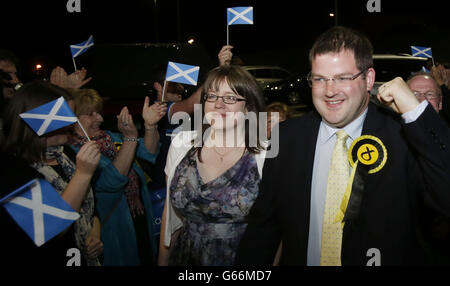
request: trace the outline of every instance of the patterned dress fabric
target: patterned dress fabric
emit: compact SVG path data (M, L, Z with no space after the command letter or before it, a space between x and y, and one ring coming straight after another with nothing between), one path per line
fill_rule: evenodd
M253 154L246 152L235 165L213 180L205 184L202 180L197 168L196 153L189 152L177 167L170 185L170 198L175 211L183 220L183 226L178 237L175 242L169 261L169 265L188 266L226 266L233 265L236 251L243 233L247 225L246 218L258 194L260 178L257 167L256 161Z

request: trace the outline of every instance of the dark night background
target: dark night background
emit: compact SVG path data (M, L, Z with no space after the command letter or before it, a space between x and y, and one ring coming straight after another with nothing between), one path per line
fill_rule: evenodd
M309 68L307 59L308 51L317 35L335 23L335 19L328 15L334 11L337 2L337 18L338 24L355 28L365 33L373 43L375 53L411 53L410 45L431 46L436 61L450 62L450 28L447 5L442 1L431 0L418 2L405 0L395 1L381 0L381 12L369 13L366 8L367 0L277 1L244 1L148 0L121 1L115 0L81 0L81 13L69 13L66 9L67 0L49 1L2 0L0 6L2 34L0 47L12 50L21 60L20 70L25 78L37 63L44 64L44 73L49 73L54 66L59 65L71 72L73 68L69 45L85 41L92 33L96 46L112 44L141 43L184 43L193 36L197 44L206 50L205 56L216 62L218 50L226 43L226 8L237 6L254 6L254 25L240 25L230 26L230 43L235 47L233 52L241 57L245 64L263 64L278 65L299 73L307 72Z

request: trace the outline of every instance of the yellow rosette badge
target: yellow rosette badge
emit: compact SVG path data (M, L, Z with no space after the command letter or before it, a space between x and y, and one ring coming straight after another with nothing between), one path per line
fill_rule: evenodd
M364 175L362 174L373 174L381 170L384 166L387 160L387 149L379 138L371 135L363 135L354 140L348 151L348 157L350 164L353 169L343 198L338 212L334 221L342 223L342 228L344 225L344 217L350 217L355 215L359 211L354 211L352 206L350 214L346 214L347 208L352 192L355 192L353 202L350 202L351 205L358 205L357 201L360 201L364 188L362 184ZM355 175L360 183L359 183L354 186Z
M377 172L383 168L387 160L387 149L379 138L371 135L363 135L354 140L348 151L349 161L352 167L355 168L355 163L358 162L364 165L368 168L368 173L372 174Z

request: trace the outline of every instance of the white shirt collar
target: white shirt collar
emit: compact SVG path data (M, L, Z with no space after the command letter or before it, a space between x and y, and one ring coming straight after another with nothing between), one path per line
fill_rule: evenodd
M363 124L367 114L369 108L366 108L364 112L356 119L342 129L349 135L349 139L352 141L359 137L361 135L362 131ZM323 119L320 124L319 139L319 144L324 144L333 137L334 134L341 129L336 128L329 126Z

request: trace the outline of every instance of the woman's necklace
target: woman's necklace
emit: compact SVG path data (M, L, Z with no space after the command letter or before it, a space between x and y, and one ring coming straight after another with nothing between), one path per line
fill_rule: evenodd
M223 154L217 151L216 148L217 147L214 147L212 148L215 153L220 157L221 162L223 162L224 157L225 157L231 153L236 149L234 148L233 148L229 151L225 153L223 153Z

